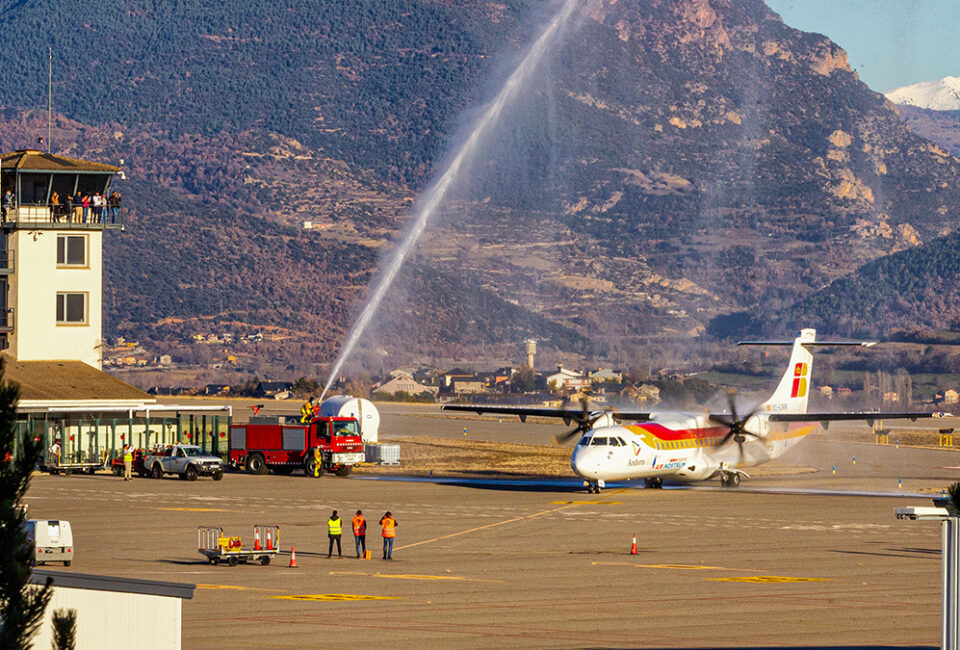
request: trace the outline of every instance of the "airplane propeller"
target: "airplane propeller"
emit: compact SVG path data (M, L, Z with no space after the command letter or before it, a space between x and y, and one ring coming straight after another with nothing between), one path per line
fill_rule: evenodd
M756 408L751 409L745 416L739 418L734 397L735 393L731 390L727 395L730 414L710 414L709 420L728 427L728 432L721 441L722 446L732 439L737 443L739 452L739 458L743 459L743 444L746 440L746 436L752 436L760 440L760 435L747 430L745 427L746 422L755 415L758 409Z
M588 408L588 398L584 396L580 399L582 408L580 416L576 418L577 424L574 428L567 432L562 434L554 435L555 444L561 444L565 443L575 436L581 435L589 430L596 421L603 414L594 414Z

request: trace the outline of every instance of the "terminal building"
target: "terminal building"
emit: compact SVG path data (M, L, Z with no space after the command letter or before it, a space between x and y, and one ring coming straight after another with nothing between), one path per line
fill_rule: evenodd
M0 194L2 198L2 237L0 253L0 347L5 364L5 378L21 385L18 425L43 442L45 450L60 439L63 459L85 462L112 457L128 442L140 448L181 441L199 443L216 454L225 449L232 414L230 406L187 406L158 403L152 396L102 372L103 322L103 236L124 231L122 207L110 184L121 173L119 166L65 157L35 150L20 150L0 155Z

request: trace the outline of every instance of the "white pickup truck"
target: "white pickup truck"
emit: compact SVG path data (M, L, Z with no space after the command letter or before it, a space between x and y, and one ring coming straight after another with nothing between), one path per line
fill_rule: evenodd
M144 458L144 468L152 478L160 478L165 474L177 474L181 479L193 481L200 475L209 475L216 481L222 480L223 474L222 462L220 458L206 452L198 446L192 445L177 444L166 448L149 453Z

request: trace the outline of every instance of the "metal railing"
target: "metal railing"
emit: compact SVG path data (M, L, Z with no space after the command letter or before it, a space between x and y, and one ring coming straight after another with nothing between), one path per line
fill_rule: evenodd
M84 207L76 204L69 205L29 204L22 203L11 207L2 208L2 222L5 227L36 227L59 228L122 228L121 208L117 206Z

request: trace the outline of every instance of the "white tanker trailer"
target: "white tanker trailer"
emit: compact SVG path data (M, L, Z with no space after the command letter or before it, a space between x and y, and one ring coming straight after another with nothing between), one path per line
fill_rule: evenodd
M364 443L377 443L380 420L379 412L372 402L364 398L359 398L348 395L339 395L327 399L320 405L320 417L354 417L360 425L362 439Z

